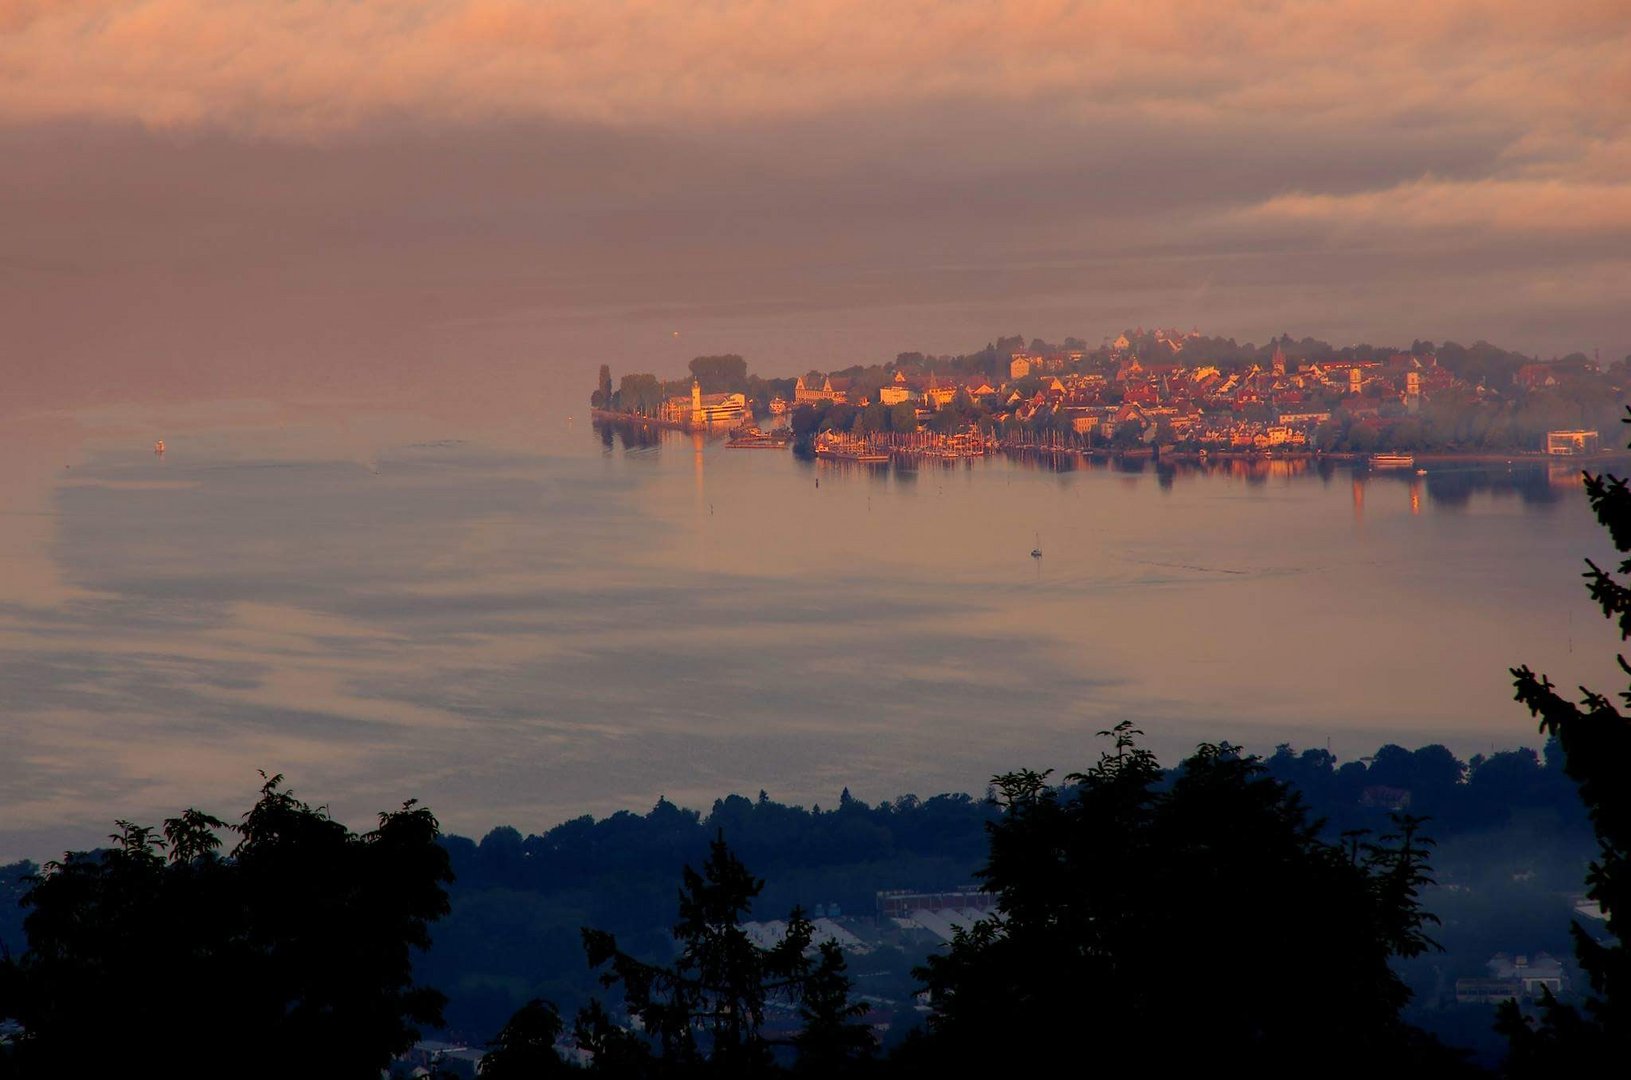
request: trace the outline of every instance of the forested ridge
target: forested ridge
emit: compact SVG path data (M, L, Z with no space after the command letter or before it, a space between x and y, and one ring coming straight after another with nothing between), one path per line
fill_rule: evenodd
M431 926L431 948L414 959L414 981L447 996L438 1023L420 1031L483 1046L531 999L552 1001L567 1018L603 991L585 957L581 928L594 927L617 936L627 953L662 960L673 954L674 895L684 867L703 865L717 837L764 883L746 917L781 920L793 909L874 920L879 890L931 891L978 887L977 873L991 854L990 830L1006 816L997 788L978 797L961 793L866 802L844 791L828 807L787 805L761 793L721 797L705 812L660 799L648 812L573 819L532 835L503 825L476 839L447 834L438 840L453 878L446 886L449 913ZM1443 746L1385 746L1365 759L1343 762L1324 750L1282 746L1259 762L1264 778L1283 783L1302 800L1324 843L1341 845L1345 834L1379 837L1391 830L1396 807L1429 820L1422 828L1439 846L1431 856L1441 888L1427 888L1424 903L1446 921L1435 935L1447 951L1398 965L1411 986L1430 994L1439 972L1470 973L1501 949L1568 952L1567 915L1592 844L1590 825L1555 738L1539 753L1524 747L1462 761ZM914 971L932 952L886 945L850 959L849 975L869 998L893 1002L890 1046L900 1045L923 1018L911 1005L924 973ZM0 870L0 938L16 956L26 943L21 901L38 867L18 863ZM1423 1014L1413 1005L1410 1017L1493 1046L1490 1008L1465 1009L1462 1016ZM1183 773L1177 768L1153 772L1151 790L1169 791Z

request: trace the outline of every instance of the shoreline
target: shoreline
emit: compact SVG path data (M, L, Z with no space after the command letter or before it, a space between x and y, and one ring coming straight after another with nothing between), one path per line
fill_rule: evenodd
M1457 463L1488 465L1513 464L1520 462L1577 465L1583 468L1631 463L1631 449L1601 450L1593 454L1577 455L1550 454L1542 450L1478 451L1436 451L1380 450L1372 452L1299 450L1182 450L1141 447L1124 450L1072 446L1016 445L997 445L996 452L1059 456L1070 455L1100 460L1150 460L1200 464L1217 461L1300 461L1366 464L1377 454L1399 453L1411 455L1415 465ZM684 423L630 413L590 409L592 421L723 437L730 434L724 428L695 429Z
M1141 448L1120 451L1101 448L1030 446L1003 446L1001 451L1042 455L1072 455L1105 460L1121 459L1166 461L1193 464L1227 461L1298 461L1367 464L1375 454L1401 454L1411 456L1415 464L1456 463L1489 465L1525 463L1570 464L1584 467L1631 463L1631 450L1604 451L1589 455L1555 455L1533 450L1459 452L1455 451L1379 451L1375 452L1219 450L1157 450Z

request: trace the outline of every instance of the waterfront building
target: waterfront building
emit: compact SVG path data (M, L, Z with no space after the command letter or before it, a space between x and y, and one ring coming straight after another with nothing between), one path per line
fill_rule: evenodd
M1546 452L1550 455L1563 456L1596 454L1600 449L1600 434L1595 430L1557 430L1547 432Z
M847 393L848 385L847 380L836 383L830 376L826 376L820 388L813 388L808 385L804 377L798 377L795 386L795 404L812 403L831 403L842 404L847 403L848 397Z
M925 406L936 409L946 406L955 398L957 388L953 386L940 386L936 378L931 373L929 385L924 392L923 399Z
M746 399L742 393L702 394L698 382L693 379L690 395L667 398L663 404L660 418L666 422L681 424L688 430L706 430L712 428L733 427L744 423L749 417Z
M891 384L881 387L878 394L879 402L889 407L909 401L912 396L912 391L907 382L903 372L897 371Z

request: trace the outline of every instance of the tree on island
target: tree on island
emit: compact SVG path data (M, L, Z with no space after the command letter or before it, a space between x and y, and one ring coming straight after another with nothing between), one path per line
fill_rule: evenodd
M654 416L661 410L664 396L662 386L653 374L645 373L634 373L622 376L618 389L613 397L613 409L645 416Z
M1503 1006L1499 1024L1512 1043L1508 1072L1516 1077L1561 1075L1609 1061L1631 1059L1631 959L1625 940L1624 919L1631 910L1631 790L1625 775L1631 764L1631 719L1620 712L1608 696L1581 687L1582 699L1577 703L1561 695L1551 681L1525 666L1513 669L1517 697L1539 720L1540 731L1555 736L1562 750L1564 773L1577 783L1597 838L1598 852L1588 871L1586 895L1604 912L1606 937L1602 940L1576 920L1571 927L1577 958L1592 987L1583 1009L1560 1003L1545 994L1540 1019L1530 1022L1512 1001ZM1624 478L1586 473L1585 486L1592 509L1620 554L1631 553L1631 493ZM1606 618L1617 623L1622 641L1631 636L1631 587L1622 579L1631 574L1631 557L1608 571L1587 559L1588 590ZM1631 675L1631 664L1622 654L1617 659L1622 670ZM1631 706L1631 689L1618 696Z
M434 815L411 802L380 816L377 828L361 836L295 797L273 776L236 826L191 808L158 829L122 821L107 851L67 854L36 877L26 898L28 951L0 966L0 1014L22 1025L9 1054L0 1053L0 1075L31 1076L109 1076L127 1073L142 1061L164 1075L374 1077L419 1038L419 1026L440 1026L444 995L413 982L412 953L429 946L428 924L448 912L448 860ZM228 855L221 855L223 830L239 837Z
M1298 795L1228 745L1202 745L1166 783L1153 755L1135 744L1136 731L1124 722L1112 732L1116 745L1089 770L1051 788L1046 774L1025 770L993 778L1004 815L990 826L990 859L980 874L999 912L958 930L949 951L919 969L934 1006L927 1035L908 1045L920 1068L998 1069L1017 1045L1041 1060L1080 1059L1172 1075L1216 1067L1223 1060L1249 1061L1254 1076L1342 1075L1423 1064L1455 1074L1459 1059L1399 1020L1410 993L1388 962L1435 948L1418 894L1431 880L1419 819L1396 817L1396 831L1373 844L1351 834L1342 845L1321 840Z
M689 362L688 369L698 382L703 393L720 393L741 391L746 389L748 366L746 360L738 354L725 354L721 355L697 356Z
M774 1048L782 1045L797 1055L795 1072L837 1077L869 1058L874 1044L869 1028L859 1020L868 1007L852 1002L842 951L830 940L812 949L815 929L798 907L789 915L783 939L768 948L754 943L743 924L765 882L752 876L727 846L720 831L700 872L686 866L679 896L679 920L672 929L680 952L670 966L648 962L620 950L613 934L587 928L581 932L591 967L608 967L601 980L604 987L622 986L628 1015L638 1022L644 1038L616 1025L597 1000L580 1013L575 1029L580 1047L593 1053L596 1070L620 1075L749 1076L778 1072ZM799 1017L800 1031L789 1039L771 1039L764 1032L768 1011L776 1005Z

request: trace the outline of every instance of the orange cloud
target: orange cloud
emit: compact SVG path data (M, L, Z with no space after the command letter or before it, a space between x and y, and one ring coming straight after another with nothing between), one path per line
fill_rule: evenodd
M1271 198L1239 215L1248 222L1323 227L1356 234L1376 230L1482 230L1508 234L1631 234L1631 184L1548 180L1484 180L1461 182L1427 178L1382 190L1343 195L1296 193Z
M658 0L172 0L0 0L0 118L18 122L77 117L300 136L341 132L378 120L451 124L541 116L604 123L724 123L801 115L874 103L991 99L1181 115L1239 114L1298 120L1374 118L1568 126L1596 132L1624 128L1631 95L1631 33L1622 0L1534 3L1530 0L1292 0L1238 5L1199 0L892 0L722 0L700 5Z

